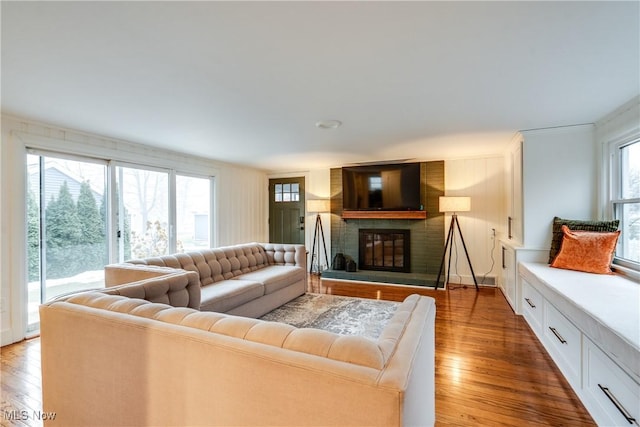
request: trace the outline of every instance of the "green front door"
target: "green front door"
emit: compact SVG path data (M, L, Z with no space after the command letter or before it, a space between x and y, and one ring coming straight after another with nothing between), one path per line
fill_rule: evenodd
M304 191L304 177L291 178L269 179L269 242L274 243L304 244L305 234L304 228L305 224Z

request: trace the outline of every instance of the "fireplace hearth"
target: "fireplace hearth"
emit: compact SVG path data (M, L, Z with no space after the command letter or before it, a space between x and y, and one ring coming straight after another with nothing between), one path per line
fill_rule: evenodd
M410 272L410 230L402 229L359 229L359 268L363 270L370 270L396 272Z

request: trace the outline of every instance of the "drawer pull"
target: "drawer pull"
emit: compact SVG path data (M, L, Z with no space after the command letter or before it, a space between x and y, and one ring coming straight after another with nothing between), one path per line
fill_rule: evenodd
M631 416L615 397L608 388L598 384L598 386L602 391L614 405L622 415L630 424L634 424L638 425L637 420Z
M536 308L535 304L533 304L529 298L525 298L525 300L531 308Z
M563 344L567 344L567 341L559 334L555 328L551 327L549 327L549 328L560 342Z

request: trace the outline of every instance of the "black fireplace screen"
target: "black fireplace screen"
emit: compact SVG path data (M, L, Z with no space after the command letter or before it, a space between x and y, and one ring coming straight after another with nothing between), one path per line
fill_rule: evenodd
M410 272L410 230L384 229L359 229L359 268L366 270L374 270L400 272Z

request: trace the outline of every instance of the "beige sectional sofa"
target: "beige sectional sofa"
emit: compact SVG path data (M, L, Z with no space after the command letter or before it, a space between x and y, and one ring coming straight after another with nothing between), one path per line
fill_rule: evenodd
M127 261L126 263L110 265L105 268L105 282L107 287L164 275L177 269L196 272L201 286L201 300L199 309L203 311L214 311L250 317L258 317L303 294L306 290L306 249L304 245L271 244L267 243L249 243L165 256Z
M435 304L432 298L411 295L402 303L377 340L351 336L343 336L316 329L299 329L285 324L189 308L200 304L196 293L201 289L195 272L179 271L97 291L68 296L40 306L44 411L56 412L56 420L45 424L72 426L134 425L138 426L213 425L237 426L260 425L331 425L394 426L405 425L428 426L434 424L434 338Z

